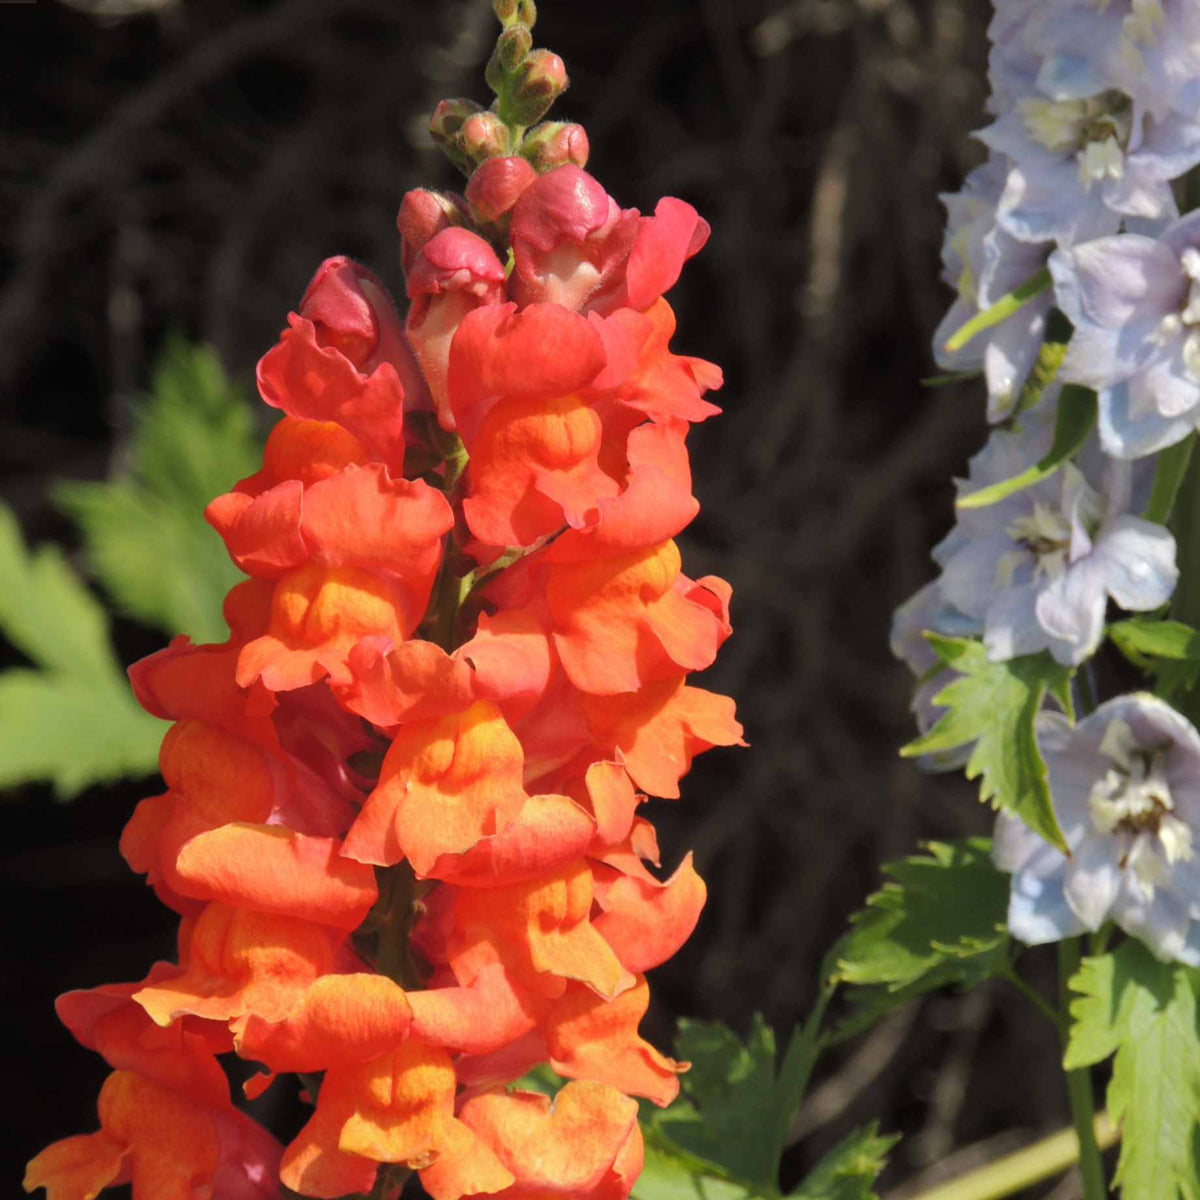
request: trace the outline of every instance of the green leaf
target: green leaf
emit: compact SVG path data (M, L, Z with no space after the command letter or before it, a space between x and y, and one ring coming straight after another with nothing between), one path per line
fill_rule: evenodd
M1051 286L1051 277L1048 268L1042 268L1022 284L960 327L945 344L945 351L952 352L959 350L979 333L1000 323Z
M1050 385L1056 378L1067 351L1068 344L1073 334L1073 327L1068 319L1055 307L1047 314L1044 338L1033 366L1022 386L1013 409L1014 416L1036 407Z
M1112 953L1087 959L1068 985L1077 995L1070 1005L1071 1027L1064 1065L1067 1070L1088 1067L1116 1054L1107 1096L1110 1117L1123 1126L1121 1150L1115 1179L1125 1200L1200 1200L1200 1165L1195 1154L1200 1118L1200 1031L1197 1024L1197 993L1200 989L1200 973L1181 964L1158 962L1141 943L1130 939Z
M644 1129L645 1152L643 1169L632 1191L633 1200L745 1200L761 1192L730 1178L715 1165L682 1151L654 1128Z
M29 555L12 512L0 505L0 575L6 583L0 591L0 632L31 659L37 669L17 668L0 673L0 788L37 780L51 780L60 799L73 796L91 784L131 774L153 774L164 726L139 708L111 648L104 609L71 570L56 547L46 545Z
M833 988L826 986L808 1023L795 1031L780 1068L776 1069L776 1043L774 1033L757 1014L745 1043L723 1024L681 1020L675 1053L692 1067L681 1079L682 1096L665 1110L647 1110L643 1115L643 1130L649 1147L698 1179L720 1179L760 1193L777 1194L778 1172L788 1126L803 1095L818 1050L821 1018ZM660 1162L660 1174L667 1172Z
M852 928L832 950L834 981L856 985L855 1009L835 1036L865 1028L889 1010L928 991L951 984L973 986L1007 969L1009 945L1005 927L1010 878L993 865L989 839L976 838L954 843L927 843L926 853L883 866L889 881L867 900L867 907L851 918Z
M877 1200L873 1184L886 1165L888 1153L899 1139L898 1135L880 1137L874 1123L851 1134L820 1160L814 1169L791 1195L794 1200Z
M1172 513L1180 487L1187 472L1196 441L1196 434L1192 431L1186 438L1160 451L1157 456L1151 496L1144 514L1144 519L1165 525Z
M1051 447L1047 454L1035 464L1019 474L958 498L956 506L962 508L976 508L991 505L1019 491L1041 482L1050 476L1066 461L1073 457L1083 445L1097 418L1097 399L1095 391L1073 384L1066 384L1060 393L1056 415L1056 424Z
M1054 662L1047 653L1019 657L1003 662L989 662L984 646L976 640L945 637L930 633L925 636L942 662L961 674L934 697L934 704L949 710L928 733L903 747L901 753L905 758L950 750L975 742L966 770L967 779L980 778L980 799L1004 811L1012 812L1053 845L1066 852L1066 846L1051 804L1045 764L1038 748L1034 731L1036 718L1049 691L1071 717L1070 686L1071 670Z
M1156 677L1155 695L1168 700L1181 688L1191 691L1200 677L1200 633L1181 622L1139 617L1111 624L1107 630L1108 637L1126 658L1141 670Z
M168 344L155 375L150 397L138 408L126 467L111 481L99 483L61 483L55 490L56 501L82 528L89 565L122 613L170 634L185 632L198 641L222 641L227 633L220 613L225 593L242 577L229 559L219 536L204 522L203 511L210 500L256 469L260 456L250 408L231 385L212 351L176 340Z

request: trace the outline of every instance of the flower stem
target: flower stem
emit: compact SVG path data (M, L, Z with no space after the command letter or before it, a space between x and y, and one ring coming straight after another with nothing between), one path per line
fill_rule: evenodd
M1095 1133L1095 1107L1090 1073L1085 1067L1065 1072L1069 1103L1079 1149L1079 1165L1083 1188L1083 1200L1104 1200L1108 1194L1100 1152ZM1064 1040L1066 1013L1070 995L1068 981L1079 970L1081 959L1080 941L1077 937L1062 940L1058 945L1060 1000L1060 1007L1064 1020Z

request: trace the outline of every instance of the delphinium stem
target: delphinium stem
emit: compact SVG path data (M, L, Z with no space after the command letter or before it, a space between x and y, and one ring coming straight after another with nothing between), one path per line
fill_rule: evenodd
M1079 1145L1079 1166L1083 1187L1084 1200L1105 1200L1108 1194L1103 1165L1095 1134L1095 1110L1091 1074L1086 1068L1066 1071L1067 1092L1072 1119ZM1060 986L1060 1006L1065 1016L1069 997L1068 981L1078 970L1082 959L1079 938L1068 938L1058 943Z

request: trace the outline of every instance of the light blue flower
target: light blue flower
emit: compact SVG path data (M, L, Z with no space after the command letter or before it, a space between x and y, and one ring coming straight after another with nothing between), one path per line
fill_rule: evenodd
M1174 538L1164 527L1133 516L1135 473L1133 464L1103 457L1094 443L1048 478L983 508L959 508L957 525L932 553L942 568L941 597L965 616L982 622L984 643L993 662L1048 649L1061 664L1077 665L1094 652L1102 638L1108 598L1130 611L1152 610L1169 600L1177 579ZM1048 419L1025 421L1022 431L995 430L984 450L971 461L968 480L958 480L960 496L1017 475L1047 453L1052 433Z
M1002 813L995 831L994 856L997 867L1013 874L1008 917L1009 930L1022 942L1040 944L1098 929L1109 919L1145 943L1158 958L1200 967L1200 860L1196 857L1200 822L1200 736L1190 722L1164 702L1146 693L1111 699L1073 728L1059 715L1045 712L1038 717L1037 740L1046 763L1053 808L1070 853L1064 856L1016 818Z
M1035 242L1053 240L1065 246L1116 233L1123 219L1170 220L1178 213L1169 183L1200 162L1200 120L1172 111L1159 120L1138 107L1127 93L1113 89L1074 99L1054 99L1043 94L1034 78L1026 76L1023 87L1012 81L1013 101L979 136L993 151L1008 155L1013 164L997 207L997 222L1018 239Z
M941 196L949 215L942 251L944 281L956 289L958 295L934 334L934 354L939 366L948 371L983 370L988 392L988 420L995 423L1011 415L1019 390L1037 356L1052 298L1049 291L1029 302L1005 320L977 335L957 351L947 351L944 344L963 324L1024 283L1044 266L1054 243L1037 244L1020 241L996 224L996 208L1010 165L1000 155L969 173L960 192Z
M1049 260L1058 304L1076 327L1060 376L1096 389L1099 397L1101 435L1106 452L1121 458L1146 456L1180 440L1200 424L1200 215L1199 211L1174 224L1157 240L1134 233L1104 238L1053 254Z
M1200 7L1192 0L1035 0L999 0L992 30L1001 57L1010 62L1016 58L1018 48L1040 59L1036 77L1039 90L1055 100L1081 99L1114 88L1128 94L1137 106L1162 121L1171 110L1193 117L1200 108Z

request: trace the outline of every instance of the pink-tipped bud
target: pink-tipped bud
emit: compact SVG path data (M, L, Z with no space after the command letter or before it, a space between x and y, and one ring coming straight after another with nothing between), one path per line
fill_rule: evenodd
M485 78L489 86L494 92L499 93L505 85L506 77L520 66L532 48L532 36L528 26L517 23L506 28L500 35L485 70Z
M513 120L520 125L528 126L540 120L558 97L568 88L569 81L563 60L551 51L540 49L531 52L515 71L515 81L508 99L508 104Z
M532 165L539 174L569 164L582 168L586 166L589 155L589 141L584 127L576 123L556 122L545 122L534 127L525 137L520 152Z
M476 164L490 158L507 155L510 150L510 135L507 127L496 113L484 111L471 115L462 125L459 137L460 143L469 163Z
M517 156L490 158L482 163L468 182L465 191L473 215L479 223L494 223L511 210L525 190L538 177L535 169L525 158Z
M506 27L514 23L519 22L531 27L535 24L537 17L535 0L493 0L493 11L502 24Z
M489 244L476 234L462 227L448 226L432 237L422 248L407 276L407 293L412 301L406 323L407 338L419 361L441 425L448 430L454 427L446 386L450 343L465 314L482 305L501 303L505 297L505 270Z
M454 165L469 174L471 164L463 150L460 135L464 123L471 115L481 112L480 105L468 99L457 98L440 101L431 116L429 128L431 135Z
M417 254L434 235L447 226L465 224L466 216L461 201L450 195L426 189L415 189L405 193L395 221L401 241L401 259L403 268L407 276Z

